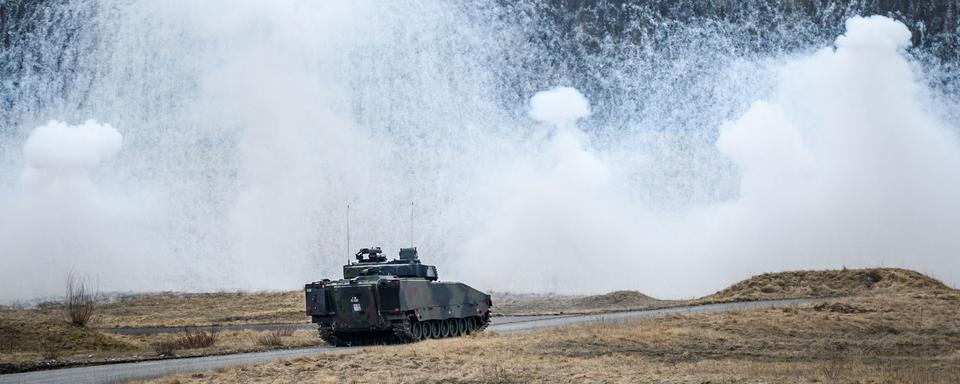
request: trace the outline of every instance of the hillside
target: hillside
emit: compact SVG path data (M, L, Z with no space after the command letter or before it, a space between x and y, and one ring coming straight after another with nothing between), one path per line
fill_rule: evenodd
M874 268L870 269L856 269L805 271L793 271L761 274L739 282L716 293L697 300L699 302L722 302L741 301L849 296L876 293L911 292L919 291L936 292L951 289L939 281L915 271L895 268Z
M495 313L510 315L559 314L587 313L630 310L664 306L669 305L674 302L656 299L636 291L616 291L599 295L522 294L499 292L492 292Z

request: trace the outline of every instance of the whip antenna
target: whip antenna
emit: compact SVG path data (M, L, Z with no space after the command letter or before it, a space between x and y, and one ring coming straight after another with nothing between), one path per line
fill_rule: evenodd
M411 202L410 217L410 246L413 247L414 243L414 226L414 202Z
M346 231L346 238L347 256L348 256L347 260L347 264L350 264L350 206L349 204L345 207L347 208L346 223L347 224Z

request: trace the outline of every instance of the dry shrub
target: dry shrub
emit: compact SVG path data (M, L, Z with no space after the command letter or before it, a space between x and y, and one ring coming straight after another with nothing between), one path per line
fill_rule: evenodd
M97 291L91 291L85 279L79 278L73 273L69 273L67 281L67 288L64 306L69 322L77 326L86 326L92 318L96 309L96 304L99 294Z
M171 338L153 344L154 351L159 355L170 356L174 356L177 350L207 348L212 346L217 342L218 338L216 334L198 330L185 329L183 333Z
M59 346L52 343L46 343L41 347L41 351L40 351L42 359L50 361L51 360L58 360L61 356L61 350Z
M845 314L854 314L861 313L874 312L873 311L848 304L838 302L834 303L823 302L818 304L813 307L814 310L820 312L829 312Z
M294 329L284 328L276 328L265 332L258 337L257 342L259 345L273 347L278 347L283 345L282 337L292 335Z
M155 353L160 356L174 356L176 352L176 342L173 340L163 340L152 345Z
M185 332L176 339L179 349L194 349L211 347L217 342L217 335L213 333L196 330L185 329Z

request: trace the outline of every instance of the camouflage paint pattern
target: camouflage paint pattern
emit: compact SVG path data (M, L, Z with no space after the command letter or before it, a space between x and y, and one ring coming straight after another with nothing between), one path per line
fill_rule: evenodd
M492 302L490 296L463 283L436 281L436 268L419 264L419 260L397 260L389 262L363 263L351 263L344 267L345 278L336 281L326 280L305 285L307 315L320 326L321 334L336 334L390 331L400 328L409 328L411 323L453 319L472 319L484 326L488 321ZM384 271L397 271L417 274L396 276L380 275ZM358 268L374 275L357 274Z

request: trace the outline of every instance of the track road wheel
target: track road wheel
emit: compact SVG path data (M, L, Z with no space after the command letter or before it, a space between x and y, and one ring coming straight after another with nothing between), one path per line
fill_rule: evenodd
M441 326L441 322L436 320L434 320L429 322L430 324L431 331L430 336L430 338L434 339L438 339L442 337Z
M462 336L466 334L467 334L465 322L465 320L461 318L459 318L455 320L455 321L457 325L457 336Z
M449 321L447 320L439 320L441 333L440 338L446 338L450 336Z
M412 335L415 340L421 340L423 336L423 324L415 319L411 318L410 323L410 330Z
M452 319L448 319L448 324L450 337L457 337L459 334L459 328L457 319L453 318Z

